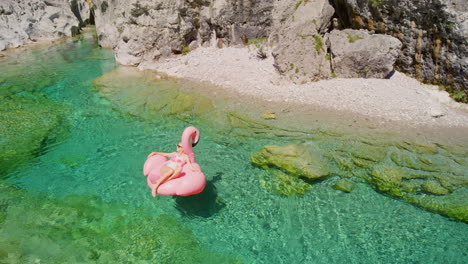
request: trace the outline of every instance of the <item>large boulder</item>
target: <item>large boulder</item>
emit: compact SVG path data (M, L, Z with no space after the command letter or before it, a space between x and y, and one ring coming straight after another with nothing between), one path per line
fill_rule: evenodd
M47 1L41 0L2 0L0 3L0 50L11 48L16 48L32 41L47 41L57 39L66 36L71 36L79 31L80 24L84 22L79 20L72 10L72 3L76 13L85 8L84 0L76 0L72 1L64 0L51 0Z
M367 29L378 33L391 35L398 38L403 44L401 53L396 62L397 69L410 74L421 80L438 84L453 85L467 93L468 81L467 71L468 65L467 55L468 37L468 0L437 0L433 1L425 0L421 1L405 0L330 0L337 12L342 28Z
M275 32L271 34L270 39L274 44L273 55L275 59L275 65L279 72L285 75L291 80L296 83L302 83L324 79L331 77L330 61L327 55L327 49L323 37L330 24L331 19L334 13L333 7L326 1L300 1L295 5L292 13L290 14L284 11L284 14L289 15L283 22L281 27Z
M394 70L393 65L397 58L402 45L398 39L387 35L375 34L370 34L365 30L357 30L348 29L344 30L333 30L329 35L327 45L330 47L332 64L332 68L337 77L352 78L362 77L369 78L385 78Z

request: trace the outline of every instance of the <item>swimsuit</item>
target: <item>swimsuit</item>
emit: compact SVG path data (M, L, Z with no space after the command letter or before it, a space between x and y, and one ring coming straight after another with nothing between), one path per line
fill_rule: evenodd
M180 166L181 168L186 163L184 159L182 159L179 155L175 154L172 158L165 163L163 165L171 168L175 170Z

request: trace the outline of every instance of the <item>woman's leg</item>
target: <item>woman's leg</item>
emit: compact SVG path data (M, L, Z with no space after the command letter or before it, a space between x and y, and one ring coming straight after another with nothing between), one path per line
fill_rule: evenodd
M154 197L156 196L156 192L159 186L163 183L169 178L170 178L173 173L175 172L174 169L171 168L167 166L163 166L160 168L160 172L161 176L160 177L155 184L152 189L152 196Z
M179 166L175 169L173 169L171 168L166 166L162 166L161 169L161 176L157 182L156 183L152 190L152 196L154 197L156 196L156 192L159 186L165 182L166 182L176 177L181 173L182 169L183 168Z

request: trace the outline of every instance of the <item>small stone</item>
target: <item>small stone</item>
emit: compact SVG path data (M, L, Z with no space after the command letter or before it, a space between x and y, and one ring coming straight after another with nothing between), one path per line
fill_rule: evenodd
M341 179L337 181L333 187L334 189L339 190L344 192L349 193L354 189L355 185L356 184L352 181L347 179Z
M262 117L264 119L268 120L277 119L277 117L275 113L276 112L267 112L263 114Z
M0 57L4 57L6 56L2 53L0 53Z

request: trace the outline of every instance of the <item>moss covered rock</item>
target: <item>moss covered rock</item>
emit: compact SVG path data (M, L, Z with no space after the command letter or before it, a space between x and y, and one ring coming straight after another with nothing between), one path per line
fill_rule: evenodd
M449 190L448 190L440 185L437 181L427 181L422 184L421 187L424 192L435 195L445 195L449 193Z
M311 185L296 177L279 171L268 171L264 177L260 181L261 185L266 189L272 191L274 194L282 196L304 196L305 193L313 187Z
M352 181L348 179L341 179L337 181L333 186L334 189L339 190L344 192L349 193L354 189L355 185L356 184Z
M251 160L254 165L265 169L270 168L275 168L280 169L298 177L302 177L307 179L314 180L321 179L327 177L330 173L328 165L320 153L316 148L307 147L304 145L292 145L282 146L266 145L259 151L251 156Z
M400 187L402 183L402 177L403 171L397 168L386 165L378 165L380 166L375 166L372 170L369 175L370 175L369 181L372 186L376 189L381 192L387 193L393 196L401 196L401 191Z
M419 207L425 210L443 215L452 218L456 220L461 221L468 223L468 189L464 188L461 188L449 194L441 196L426 195L410 194L404 194L403 199L418 206Z

